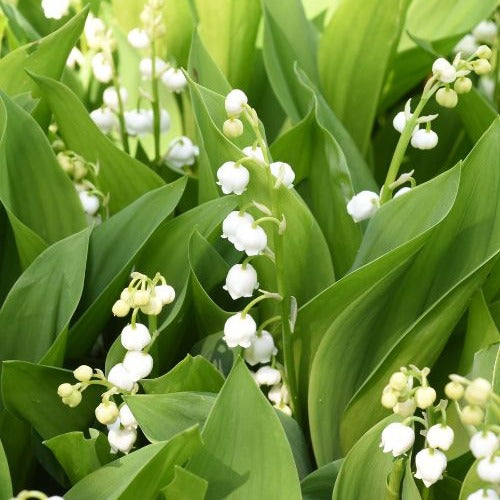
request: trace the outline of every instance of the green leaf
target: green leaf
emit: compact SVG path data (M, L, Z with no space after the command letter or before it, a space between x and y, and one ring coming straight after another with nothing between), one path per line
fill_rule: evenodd
M465 500L473 493L480 489L485 487L485 483L479 477L477 473L477 466L480 460L476 460L469 470L462 484L459 496L459 500Z
M217 398L202 433L205 444L193 457L186 468L208 481L209 485L206 496L207 500L224 497L231 498L301 499L299 482L291 451L284 432L272 408L251 377L243 362L238 360ZM242 484L233 480L227 469L247 480ZM234 491L235 486L239 488Z
M214 403L214 395L206 393L184 392L178 392L167 394L150 394L130 396L125 396L125 400L129 406L146 438L151 442L166 441L181 432L195 425L202 427Z
M76 358L92 346L99 332L110 316L113 303L118 299L122 288L124 287L131 269L137 256L147 243L154 232L176 207L183 193L186 183L184 178L146 194L123 210L95 228L90 238L88 267L80 309L83 313L69 331L68 355Z
M33 79L46 99L55 117L59 132L67 147L84 157L88 161L99 164L98 184L101 191L110 195L109 207L112 214L122 209L147 192L164 184L163 180L144 164L132 158L113 144L95 125L83 105L75 94L63 84L51 79L32 74Z
M385 76L395 50L410 0L344 0L336 10L321 39L318 54L319 71L323 90L326 98L335 113L345 126L364 155L367 151Z
M161 489L169 483L174 476L174 467L185 463L201 445L198 428L194 427L175 436L170 441L150 445L110 463L85 477L65 494L65 500L134 500L138 498L156 498Z
M331 500L335 482L338 476L342 463L342 458L333 462L327 464L314 471L301 481L302 496L303 500Z
M37 257L16 282L7 297L0 311L0 318L2 342L0 349L0 360L15 359L37 362L44 357L53 364L61 364L64 357L66 331L72 316L75 311L81 296L85 274L87 253L90 230L85 230L54 244Z
M12 497L13 493L8 463L4 451L1 441L0 442L0 498L4 499L8 499Z
M250 85L255 54L255 43L261 15L260 0L248 0L244 2L237 0L220 0L215 3L210 0L193 0L196 6L199 24L198 31L206 49L233 87L246 89Z
M106 436L102 433L93 428L89 429L90 437L86 438L83 432L71 432L59 435L47 440L42 443L49 448L63 468L72 484L74 484L112 460L112 456L110 452L110 446Z
M312 25L306 18L301 2L297 0L282 0L278 2L271 0L262 0L264 23L263 57L267 73L272 87L282 107L293 123L300 121L307 113L309 109L309 98L297 78L294 67L296 63L308 76L316 84L319 79L316 64L317 43L316 34Z
M224 379L221 373L215 368L213 364L200 356L193 357L188 354L185 359L179 363L167 373L160 377L155 379L145 380L141 384L147 394L162 394L193 391L198 392L208 392L217 393L224 383Z
M99 388L92 386L87 389L79 406L75 408L70 408L63 404L57 393L57 389L60 384L75 381L71 371L19 361L5 361L3 365L1 385L2 393L2 399L6 409L14 415L28 422L44 440L68 432L87 429L94 420L94 411L100 399L100 393Z
M46 243L50 244L82 229L87 225L83 210L73 185L61 168L43 132L33 118L15 104L4 94L0 94L0 190L0 198L7 211L13 227L22 265L27 266L35 256L36 252L40 251L45 247ZM48 195L46 189L49 184L57 196Z
M162 491L165 500L204 500L206 491L208 487L208 482L185 469L178 466L175 466L174 478Z

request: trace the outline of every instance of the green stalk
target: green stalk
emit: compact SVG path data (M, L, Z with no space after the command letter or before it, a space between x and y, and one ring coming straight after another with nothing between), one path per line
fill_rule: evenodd
M124 115L124 106L122 98L120 91L120 87L118 79L117 69L113 59L112 55L111 55L113 78L113 85L117 93L118 105L118 117L120 129L120 134L123 148L126 153L129 153L129 149L128 136L126 128L125 120Z
M159 88L159 84L156 72L156 41L153 35L151 44L152 50L151 49L152 69L152 104L154 123L153 127L154 145L155 157L154 162L157 166L161 163L160 142L160 115Z
M385 500L400 500L401 488L402 483L405 471L406 458L399 458L394 461L392 469L387 478L386 486L385 491Z

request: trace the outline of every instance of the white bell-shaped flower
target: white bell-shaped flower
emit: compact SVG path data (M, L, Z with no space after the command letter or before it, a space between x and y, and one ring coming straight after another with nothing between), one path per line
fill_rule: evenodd
M151 79L153 74L153 66L152 59L148 57L149 58L144 58L140 61L139 66L139 71L141 75L144 79ZM161 75L166 70L168 66L166 62L156 56L155 61L155 72L156 76Z
M106 106L111 109L117 111L119 110L119 106L118 93L115 87L112 86L105 89L103 93L103 101ZM120 90L119 90L122 103L125 107L128 99L128 90L124 87L120 87Z
M165 71L161 77L161 80L165 87L172 92L179 93L183 91L187 84L187 80L184 74L181 69L170 68Z
M251 297L255 289L259 286L256 269L248 263L244 265L238 264L231 267L226 278L226 283L223 287L230 295L233 300L243 297Z
M474 434L470 440L469 445L471 451L473 455L477 458L482 458L490 456L498 450L499 446L499 442L498 438L494 432L490 431L482 432L482 431Z
M122 363L118 363L111 368L107 377L108 381L116 387L125 391L131 391L133 387L135 382L132 378L130 374L125 368Z
M293 183L295 178L295 174L292 168L288 163L282 162L274 162L270 164L270 169L272 174L276 179L280 181L280 183L289 188L293 187Z
M429 447L434 448L439 448L444 451L448 450L452 444L454 439L454 432L451 427L440 424L436 424L428 429L426 437Z
M383 452L386 453L392 452L393 456L396 457L405 453L413 446L415 439L415 434L413 428L398 422L390 424L383 429L381 436L381 442L379 446L383 448Z
M228 194L232 193L240 195L245 191L250 179L249 171L243 166L232 161L227 161L217 171L218 184L221 188L224 194Z
M78 194L83 208L86 213L91 216L95 215L99 209L100 205L100 200L95 194L91 194L87 191L80 191Z
M243 112L245 106L248 102L248 98L244 92L238 89L234 89L229 92L225 99L225 110L229 117L238 115Z
M277 384L272 386L268 393L268 399L273 402L275 406L287 405L290 401L290 395L286 384Z
M95 414L96 418L101 424L106 425L112 424L116 420L119 415L119 411L117 406L114 402L110 401L104 401L98 405L95 410Z
M279 384L281 381L281 375L280 371L270 366L263 366L259 368L255 374L255 379L259 386L273 386Z
M167 154L165 159L173 166L177 168L180 168L186 165L193 165L196 159L199 154L199 150L198 146L194 145L190 138L183 136L173 139L168 148Z
M422 150L429 150L434 148L438 143L438 136L433 130L419 129L413 132L411 140L411 144L414 148Z
M411 188L409 187L402 187L404 188L400 188L394 195L393 198L397 198L411 191Z
M498 495L493 489L489 488L488 489L484 488L486 489L480 489L472 493L467 496L467 500L499 500L500 497Z
M243 315L239 313L227 319L224 326L224 334L223 339L230 348L240 346L247 349L251 344L256 334L257 326L254 320L250 314Z
M90 112L90 117L97 127L105 134L111 133L117 124L117 120L116 116L110 109L106 108L99 108Z
M248 146L244 148L243 148L242 152L244 153L246 157L249 157L263 164L265 164L265 160L264 155L262 149L258 146Z
M445 455L443 452L429 448L425 448L416 454L415 459L417 472L415 473L415 477L422 480L427 488L442 478L447 465L447 460Z
M145 325L140 323L136 323L135 326L129 324L124 327L121 333L121 342L124 348L131 351L140 351L150 344L151 340L151 336L149 330Z
M77 65L81 67L85 62L85 58L83 54L77 47L73 47L71 50L66 62L66 66L72 69L74 69Z
M151 41L146 31L139 28L134 28L128 33L127 37L130 44L133 47L139 50L147 49L150 45Z
M396 403L393 408L393 412L398 415L404 418L409 417L413 415L417 407L414 399L410 398L405 401Z
M152 133L153 129L153 115L151 110L141 109L138 110L134 109L134 110L125 111L124 115L127 132L130 135L135 136L139 136L148 134Z
M136 441L137 437L137 431L133 428L113 428L108 431L108 441L111 447L111 453L115 454L119 451L125 454L129 453L133 447Z
M91 61L92 68L94 76L96 80L102 83L109 83L112 79L113 75L113 71L112 64L103 52L99 52L94 55Z
M175 299L176 294L175 293L175 289L171 286L167 284L163 285L159 285L155 287L155 292L157 297L162 301L162 305L166 305L172 303Z
M147 353L139 351L128 351L125 356L123 362L123 366L130 375L131 379L135 382L142 379L146 378L151 372L153 368L153 359L151 355Z
M167 110L161 108L160 113L160 132L163 133L167 132L169 130L171 122L170 117L170 116ZM151 112L152 114L152 109Z
M151 296L148 302L148 303L143 306L140 307L141 312L142 312L147 315L152 315L156 316L160 314L162 310L163 303L161 298L155 295L156 296Z
M245 212L235 211L231 211L228 215L224 220L222 224L222 238L227 238L232 244L235 241L238 228L245 225L251 225L254 221L253 216Z
M439 58L434 61L432 68L432 71L435 77L439 79L442 83L451 83L455 81L456 77L456 69L447 59L443 58Z
M276 355L278 351L275 346L273 337L267 330L263 330L260 335L257 335L253 340L251 344L244 352L245 361L252 366L262 363L269 363L272 357Z
M138 427L138 423L135 418L127 404L123 404L119 410L119 417L121 424L124 428L131 428L135 429Z
M44 16L49 19L54 19L58 20L65 16L69 13L70 0L42 0L41 5L44 12Z
M489 20L483 20L473 30L472 34L477 42L481 43L485 43L489 45L494 45L496 40L497 32L497 26L495 21Z
M243 251L249 256L259 255L267 246L267 233L258 225L250 224L248 225L241 225L237 230L234 242L233 243L236 249L240 251Z
M482 458L479 462L477 466L476 472L480 479L486 482L493 483L500 483L500 456L493 455L488 457Z
M475 37L471 34L467 34L456 44L453 50L456 53L461 53L464 58L467 58L473 55L476 51L478 47Z
M406 125L407 121L406 114L404 111L401 111L397 113L393 119L393 126L398 132L402 133Z
M352 197L347 206L347 213L353 218L354 222L359 222L371 218L379 208L380 204L380 199L378 194L370 191L364 190Z
M100 49L106 34L106 27L104 23L101 19L95 17L90 13L87 18L85 24L84 29L84 33L87 44L91 49Z

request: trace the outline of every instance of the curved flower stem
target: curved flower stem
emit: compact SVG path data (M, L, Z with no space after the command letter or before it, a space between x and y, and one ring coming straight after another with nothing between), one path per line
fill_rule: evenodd
M157 326L157 316L155 315L148 315L148 327L150 331L152 338L150 343L147 347L143 349L143 352L148 353L151 348L158 337L159 334Z

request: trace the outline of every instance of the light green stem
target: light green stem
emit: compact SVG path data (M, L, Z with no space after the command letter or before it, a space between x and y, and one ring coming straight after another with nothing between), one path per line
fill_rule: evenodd
M393 462L393 466L391 471L388 476L385 491L385 500L400 500L401 487L404 475L405 470L406 458L399 458Z
M161 119L159 93L159 83L156 72L156 41L154 36L151 45L152 75L152 104L154 124L153 125L154 147L154 154L155 156L154 161L155 165L159 165L161 161L160 142L160 123Z

